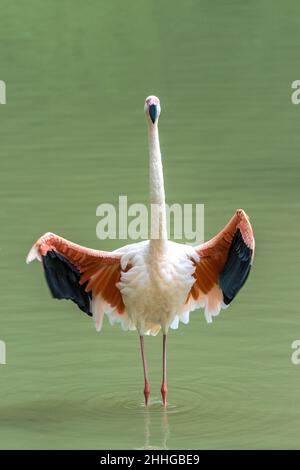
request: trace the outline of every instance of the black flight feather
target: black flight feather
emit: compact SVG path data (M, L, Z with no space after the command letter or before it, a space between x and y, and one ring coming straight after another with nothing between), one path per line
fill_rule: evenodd
M220 275L219 283L223 293L224 304L228 305L234 298L246 281L251 268L251 261L253 250L246 245L239 229L238 229L232 241L224 269Z
M90 305L91 296L90 293L85 292L85 289L87 282L82 285L79 284L79 282L81 275L79 270L63 256L54 250L50 250L42 258L45 275L49 288L54 298L59 299L69 299L78 305L78 307L88 315L92 316Z

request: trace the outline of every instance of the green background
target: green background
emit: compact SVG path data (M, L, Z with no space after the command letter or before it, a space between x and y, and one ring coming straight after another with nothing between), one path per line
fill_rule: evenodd
M0 105L0 210L0 266L1 286L0 337L7 345L7 365L0 365L0 448L299 448L299 402L300 368L291 363L291 342L299 337L299 189L300 107L291 104L291 82L299 78L299 2L267 0L103 1L54 0L0 1L0 78L7 84L7 105ZM148 163L146 132L143 110L144 98L151 93L160 96L162 108L160 123L167 202L205 203L205 239L210 238L222 228L238 206L244 208L251 217L257 241L256 261L249 281L232 306L208 326L201 311L193 312L190 325L169 334L169 409L164 414L160 401L161 360L161 336L146 339L153 399L148 414L142 406L142 374L137 333L126 333L105 323L102 333L97 335L92 321L68 302L56 302L51 299L39 264L25 265L26 253L38 236L49 230L84 245L111 251L125 242L97 240L95 208L102 202L117 202L119 194L127 194L131 203L148 201Z

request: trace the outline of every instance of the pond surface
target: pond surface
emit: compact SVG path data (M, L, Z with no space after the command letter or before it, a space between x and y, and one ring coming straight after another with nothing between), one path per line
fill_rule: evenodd
M24 4L1 1L0 73L7 86L7 105L0 105L0 274L1 278L0 337L7 346L7 365L0 365L0 448L159 448L299 448L300 409L299 405L300 367L291 363L291 342L300 338L299 285L299 189L300 107L291 104L291 83L299 77L299 5L297 1L191 1L123 1L58 2L29 0ZM148 171L146 131L143 113L144 97L155 93L161 100L160 132L168 203L205 203L205 236L207 240L221 229L239 206L249 213L255 230L257 247L256 261L248 282L228 311L223 311L211 326L206 324L202 310L192 313L190 324L170 333L168 355L169 407L165 413L161 407L160 394L162 337L146 338L152 394L148 412L142 404L143 381L137 333L125 333L105 322L101 335L96 333L92 322L70 303L51 300L39 264L25 265L26 254L37 237L49 230L81 244L112 251L125 241L99 241L96 236L96 207L103 202L116 203L120 194L127 194L130 202L148 202Z

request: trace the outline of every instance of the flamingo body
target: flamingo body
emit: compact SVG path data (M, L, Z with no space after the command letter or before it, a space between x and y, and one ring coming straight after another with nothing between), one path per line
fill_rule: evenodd
M177 329L179 322L189 323L189 312L200 307L205 308L205 317L208 322L231 302L244 283L249 273L253 259L254 247L253 233L248 217L242 210L238 210L227 226L214 239L196 248L167 240L164 257L153 260L150 255L150 240L128 245L108 253L82 247L51 233L47 233L38 240L31 250L27 258L28 263L36 258L43 261L47 281L54 298L70 298L87 314L94 317L97 331L101 330L104 312L112 325L119 321L124 330L138 330L140 335L150 334L155 335L161 330L166 334L169 328ZM72 288L63 291L67 283L71 284L68 277L72 273Z
M157 334L161 328L164 334L170 328L177 328L179 319L187 324L189 309L186 300L191 287L195 280L193 276L195 269L191 257L198 258L193 249L187 246L167 241L164 256L157 260L150 257L150 241L136 245L132 249L129 244L127 253L122 257L122 261L131 265L131 269L122 274L120 282L118 286L123 297L130 323L136 327L140 334Z

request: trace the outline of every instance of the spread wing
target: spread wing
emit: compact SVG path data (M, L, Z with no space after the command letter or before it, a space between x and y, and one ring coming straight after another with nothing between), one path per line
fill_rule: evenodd
M120 260L121 254L95 250L83 247L52 233L47 233L39 238L30 251L27 258L27 264L36 258L42 262L47 283L54 298L61 299L69 299L76 303L80 309L90 316L95 316L96 328L100 330L102 325L103 311L102 305L104 301L121 316L124 312L125 308L121 294L115 283L120 281L121 271Z
M199 257L199 261L194 261L196 268L194 273L195 281L189 293L187 302L195 307L202 306L205 308L205 315L208 322L212 322L212 316L218 315L222 307L226 308L235 297L246 281L250 271L254 256L255 242L252 229L249 218L243 210L239 209L221 232L209 241L195 248L196 252Z

